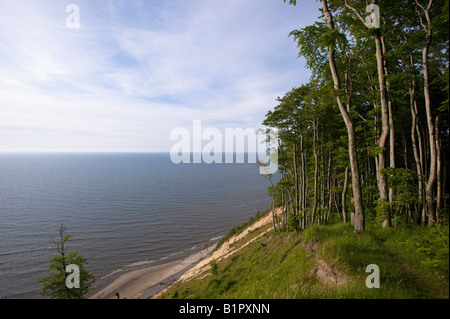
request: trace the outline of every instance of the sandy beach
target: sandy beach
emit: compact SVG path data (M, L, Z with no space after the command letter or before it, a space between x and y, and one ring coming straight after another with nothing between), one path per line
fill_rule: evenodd
M231 237L219 247L216 251L212 251L207 256L185 271L172 284L178 281L188 281L195 277L207 274L210 268L209 263L213 260L218 261L228 257L238 250L256 240L272 229L269 229L262 233L258 236L245 242L241 246L236 248L234 244L248 234L256 229L268 224L272 224L272 213L270 213L249 226L241 232ZM171 287L169 285L153 295L153 298L157 298ZM282 214L282 208L278 208L275 211L276 216Z
M269 223L272 223L272 214L268 214L254 223L238 234L228 239L218 250L214 251L216 244L210 246L199 252L184 259L160 265L137 270L124 274L116 279L106 287L93 295L91 299L117 299L116 293L119 293L120 298L135 299L146 299L156 297L165 291L166 289L179 280L183 281L188 280L206 271L210 260L220 260L229 256L239 249L232 245L250 232ZM241 247L245 246L258 238L265 233L261 233L257 238L254 238L245 243ZM283 211L279 208L275 210L275 214L279 214Z
M195 254L181 260L137 270L132 271L124 274L119 277L106 287L90 297L92 299L117 299L118 292L120 299L148 299L174 282L189 269L197 264L200 259L208 257L214 249L216 245L213 245Z

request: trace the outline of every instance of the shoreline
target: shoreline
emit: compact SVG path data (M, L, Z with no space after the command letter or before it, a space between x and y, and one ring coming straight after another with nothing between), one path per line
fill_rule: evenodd
M272 214L268 213L267 215L259 219L242 231L228 239L218 250L214 251L217 245L217 241L211 245L196 253L179 260L170 262L141 269L130 271L121 275L99 291L94 293L89 299L117 299L116 293L119 293L120 299L149 299L156 298L178 281L188 280L198 275L207 269L208 263L212 260L219 260L227 257L266 233L269 229L258 236L246 242L240 247L236 248L233 244L243 238L250 232L272 222ZM274 210L277 215L281 213L281 208Z
M89 299L118 299L117 292L120 299L149 299L179 279L185 273L197 264L200 260L209 257L217 243L215 243L194 254L182 259L159 265L131 271L123 274L117 278L105 287L93 294Z

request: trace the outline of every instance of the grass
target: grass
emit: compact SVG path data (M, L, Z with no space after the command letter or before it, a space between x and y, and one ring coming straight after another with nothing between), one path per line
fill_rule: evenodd
M181 298L185 299L220 298L256 299L261 298L269 299L286 298L336 298L355 299L375 298L396 299L425 298L429 299L448 298L449 281L448 274L448 227L432 229L410 226L394 229L380 229L368 225L365 235L355 235L352 226L341 223L329 225L313 226L301 233L277 233L269 232L224 260L215 261L214 274L210 273L203 278L175 284L161 298ZM318 242L320 256L333 264L349 278L349 284L339 287L332 287L321 284L315 277L310 277L310 270L316 263L316 259L305 251L302 244L307 241ZM377 264L380 269L381 285L379 289L368 289L365 284L366 277L370 274L365 271L368 264Z

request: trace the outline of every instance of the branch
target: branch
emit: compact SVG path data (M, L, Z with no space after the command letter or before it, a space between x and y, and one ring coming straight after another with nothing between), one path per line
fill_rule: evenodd
M433 1L434 0L429 0L428 6L425 8L420 4L418 0L415 0L416 6L416 12L419 14L420 22L425 31L428 32L430 31L429 28L431 24L430 21L429 11L430 11ZM425 24L422 18L421 14L418 9L417 6L419 6L423 11L427 21L428 27Z
M430 9L432 5L433 1L434 0L429 0L429 2L427 7L425 10L424 6L421 5L418 0L415 0L416 4L425 12L429 12Z
M424 23L422 18L421 13L418 8L417 5L418 4L423 10L423 8L417 1L417 0L416 1L416 6L415 8L418 15L419 15L420 23L424 29L425 30L427 29Z
M347 0L345 0L345 3L346 7L350 9L355 12L358 18L362 21L365 26L367 26L365 19L362 17L358 11L347 3Z
M424 12L425 10L425 8L420 4L418 0L415 0L417 6L418 5Z
M358 113L358 115L364 122L368 120L367 119L363 117L363 116Z

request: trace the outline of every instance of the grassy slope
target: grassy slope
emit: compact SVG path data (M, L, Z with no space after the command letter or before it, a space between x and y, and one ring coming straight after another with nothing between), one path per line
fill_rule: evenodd
M338 224L314 226L301 233L287 233L275 234L271 231L226 259L217 262L217 275L209 273L202 278L176 284L164 294L162 298L281 298L427 298L448 298L449 285L448 256L448 228L437 230L415 227L407 227L399 229L382 229L368 227L365 235L355 235L351 225ZM320 256L335 265L351 279L347 285L340 287L332 287L321 284L315 277L310 277L310 270L316 263L316 259L305 251L302 244L308 241L318 242ZM380 268L382 286L378 289L368 289L365 284L365 279L370 274L365 272L365 267L369 264L377 264ZM248 237L256 236L258 232L249 233Z

